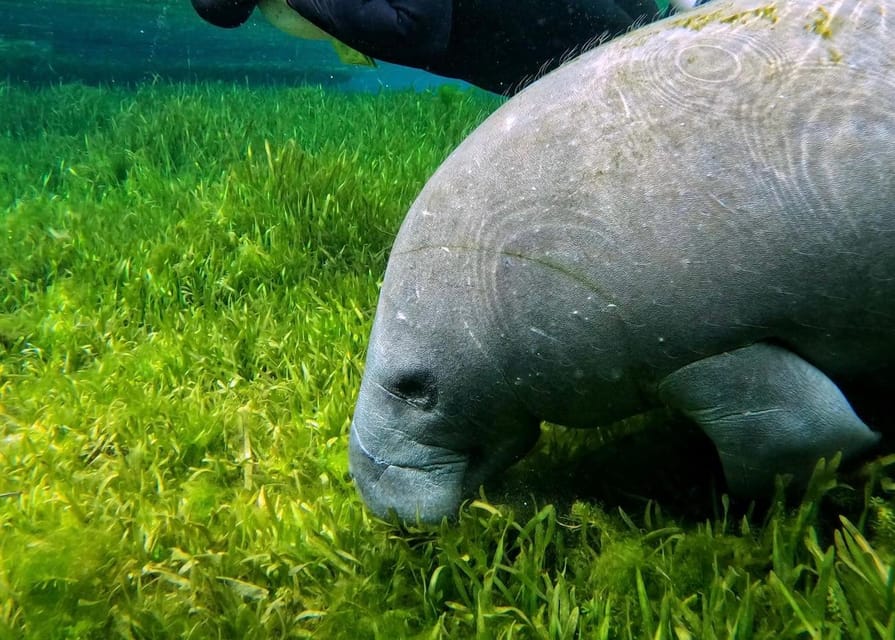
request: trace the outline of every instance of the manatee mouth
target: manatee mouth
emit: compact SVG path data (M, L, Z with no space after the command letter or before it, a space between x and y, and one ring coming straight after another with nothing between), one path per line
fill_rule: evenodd
M356 423L351 429L349 444L349 469L362 498L370 510L379 517L386 518L393 513L401 520L409 523L418 522L436 524L446 517L451 520L456 519L460 504L464 497L464 482L469 464L469 455L432 445L415 444L413 459L390 462L377 459L362 443Z

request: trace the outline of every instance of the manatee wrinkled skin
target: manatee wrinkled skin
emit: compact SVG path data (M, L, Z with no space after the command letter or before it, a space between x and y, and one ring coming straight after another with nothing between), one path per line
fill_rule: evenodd
M455 516L463 498L530 451L543 420L573 427L594 427L664 405L696 420L717 446L729 486L734 493L755 494L767 490L778 472L805 481L818 459L841 452L846 460L871 447L878 438L854 413L836 384L889 381L895 343L895 8L890 0L719 2L655 23L597 48L541 79L496 111L438 169L409 211L392 250L378 306L350 437L350 468L363 499L374 513L430 522Z

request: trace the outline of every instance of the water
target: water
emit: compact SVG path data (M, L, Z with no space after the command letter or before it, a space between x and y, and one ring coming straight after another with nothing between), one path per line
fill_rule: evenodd
M277 31L256 11L248 23L233 31L209 26L195 14L188 0L1 0L0 5L0 79L37 84L68 82L91 84L137 83L155 78L178 81L221 81L251 84L319 84L348 91L377 91L381 89L426 88L446 83L444 79L416 70L380 62L375 70L343 64L327 42L300 40Z

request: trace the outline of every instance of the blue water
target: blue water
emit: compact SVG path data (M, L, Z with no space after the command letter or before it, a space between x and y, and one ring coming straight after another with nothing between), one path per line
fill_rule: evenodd
M377 91L381 89L426 88L446 83L444 79L416 70L380 62L375 70L343 64L328 43L296 39L276 30L256 11L249 23L235 30L218 29L197 18L188 0L0 0L0 80L38 84L75 81L90 84L138 83L155 78L180 81L214 80L252 84L321 84L349 91Z

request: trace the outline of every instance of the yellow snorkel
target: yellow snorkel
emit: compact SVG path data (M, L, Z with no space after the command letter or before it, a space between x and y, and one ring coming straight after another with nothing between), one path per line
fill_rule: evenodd
M274 26L285 33L302 39L313 40L329 40L341 61L347 64L376 67L375 62L372 58L352 49L305 19L287 4L285 0L260 0L257 5L264 17Z

